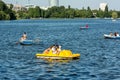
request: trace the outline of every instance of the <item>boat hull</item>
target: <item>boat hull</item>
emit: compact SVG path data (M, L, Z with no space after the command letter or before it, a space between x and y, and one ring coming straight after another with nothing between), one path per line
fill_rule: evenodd
M21 43L19 44L24 45L32 45L33 44L33 40L24 40L19 42Z
M68 50L64 50L62 51L58 54L48 53L49 54L43 53L37 53L36 56L37 58L46 59L59 60L70 60L79 59L80 55L81 54L73 54Z
M39 53L35 55L37 56L35 57L43 59L47 59L60 60L70 60L73 59L71 60L78 59L79 59L80 55L79 54L75 54L71 56L66 57L62 56L52 56L44 55Z
M104 33L104 38L107 39L120 39L120 36L113 36L105 34Z
M80 27L81 30L89 29L85 27Z

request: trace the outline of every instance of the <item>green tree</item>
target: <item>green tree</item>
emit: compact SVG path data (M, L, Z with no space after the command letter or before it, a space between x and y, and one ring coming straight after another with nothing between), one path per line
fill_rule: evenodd
M100 18L104 18L104 10L103 12L100 8L97 12L96 16Z
M39 7L37 5L34 10L33 18L34 16L34 18L38 18L42 15L41 14L40 15L41 11Z
M9 14L10 16L10 20L15 20L16 18L15 13L14 12L10 12Z
M87 13L86 17L88 18L92 18L93 16L92 9L91 11L90 7L87 8Z
M107 7L106 5L104 13L104 17L110 17L108 9L108 5Z
M118 16L117 12L112 12L112 18L115 19L118 17Z
M5 20L6 18L6 13L2 11L0 11L0 20Z
M17 17L17 19L29 19L30 18L28 13L24 11L18 11L16 15Z
M68 9L71 9L71 7L72 6L68 5Z
M10 4L10 8L12 11L13 5L13 4Z
M34 18L34 8L29 8L28 10L28 14L30 18Z
M87 10L83 8L82 9L81 11L80 9L80 17L82 18L86 18L87 14Z
M6 4L1 0L0 1L0 8L1 14L0 12L1 18L1 20L15 20L16 19L15 12L14 12L6 6Z
M120 11L116 12L118 13L118 18L120 18Z
M0 0L0 11L4 11L8 9L6 5L3 1Z
M76 9L75 12L75 17L78 17L79 19L80 15L80 10Z

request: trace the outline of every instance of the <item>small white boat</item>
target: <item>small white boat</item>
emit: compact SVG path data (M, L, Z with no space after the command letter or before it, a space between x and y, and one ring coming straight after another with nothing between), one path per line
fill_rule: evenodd
M85 27L80 27L81 30L85 29L89 29Z
M113 36L105 34L104 33L104 38L107 39L120 39L120 36L114 36L113 34Z
M89 28L87 24L86 26L82 27L80 27L81 30L88 29Z

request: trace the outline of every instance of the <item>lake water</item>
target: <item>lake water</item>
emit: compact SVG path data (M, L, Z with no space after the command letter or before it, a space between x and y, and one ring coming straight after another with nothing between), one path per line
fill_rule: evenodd
M109 19L45 19L46 20L42 19L38 20L26 20L4 21L0 21L0 80L120 80L120 40L115 40L105 39L103 38L103 34L108 34L111 32L119 32L120 34L120 20L114 21L113 21ZM62 46L62 49L68 49L72 51L74 53L79 53L81 54L80 59L66 62L57 62L55 61L49 62L41 59L37 59L35 56L36 53L41 53L52 44L58 44ZM23 32L27 32L28 37L29 39L33 39L40 38L40 44L36 45L27 46L23 46L15 43L19 40L19 39L23 33ZM87 30L80 30L80 26L86 26L84 25L88 24L90 28Z

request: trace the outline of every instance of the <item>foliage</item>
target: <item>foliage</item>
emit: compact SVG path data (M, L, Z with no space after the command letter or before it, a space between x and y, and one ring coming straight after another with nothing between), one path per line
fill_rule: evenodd
M115 19L118 17L118 16L117 12L112 12L112 18Z
M84 7L81 9L75 9L71 8L70 4L68 7L68 8L63 7L65 6L58 6L60 7L54 6L53 7L46 9L48 10L44 10L42 9L38 6L37 6L34 8L29 8L27 11L27 9L23 11L18 11L16 12L12 11L13 6L14 5L10 4L10 8L8 8L4 2L0 0L0 20L8 20L23 19L38 18L112 18L110 17L115 18L120 18L120 11L117 11L113 10L115 11L110 10L109 12L108 6L105 7L105 11L100 10L102 9L96 10L91 10L89 6L88 6L86 10Z
M10 16L4 12L2 11L0 11L0 20L9 20L10 18Z
M38 7L34 8L29 8L28 13L29 17L32 18L40 18L38 17L47 18L96 18L94 17L103 18L108 18L112 17L112 11L110 11L108 10L108 6L106 6L105 11L100 10L102 9L96 10L91 10L90 7L87 7L87 9L82 8L81 10L77 9L74 9L69 6L67 7L69 8L65 8L64 6L57 7L55 6L53 7L46 9L48 10L43 10Z
M36 8L29 8L28 13L29 17L32 18L38 18L43 17L43 13L42 9L39 8L39 6L34 7Z
M16 19L15 12L8 8L4 2L0 0L0 20L15 20ZM12 8L12 5L11 6Z

